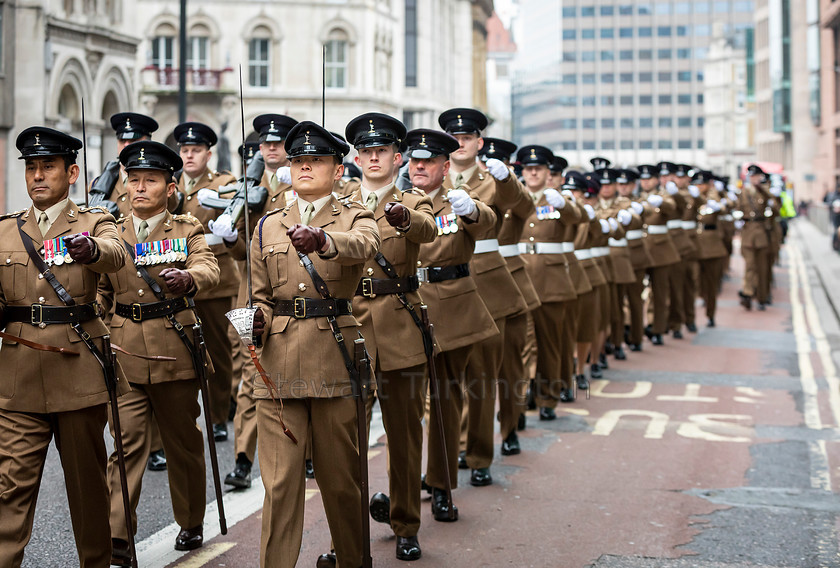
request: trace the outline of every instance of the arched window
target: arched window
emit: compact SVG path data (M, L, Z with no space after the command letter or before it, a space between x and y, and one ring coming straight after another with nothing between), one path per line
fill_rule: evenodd
M271 79L270 73L271 65L271 53L272 35L270 30L264 25L260 25L254 29L248 42L248 82L251 87L269 87Z
M343 30L339 28L335 28L329 34L325 44L326 49L325 58L325 69L326 87L332 89L345 89L348 84L349 43L347 33Z
M79 119L80 111L80 107L79 98L75 89L68 83L61 88L58 104L58 113L61 118L73 121Z
M150 65L160 69L170 69L174 68L174 50L176 31L174 27L168 24L161 24L156 30L155 35L151 41L151 56Z
M201 24L193 26L190 30L190 34L187 45L187 68L192 70L209 69L209 42L210 32L208 28Z

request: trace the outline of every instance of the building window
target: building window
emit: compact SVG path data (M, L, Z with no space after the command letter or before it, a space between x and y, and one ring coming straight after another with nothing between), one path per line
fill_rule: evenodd
M581 61L586 62L593 62L596 60L595 51L582 51L581 54Z
M601 148L604 150L614 150L615 148L615 141L611 140L604 140L606 141L602 141Z
M696 1L692 4L694 4L694 12L697 14L704 14L709 13L710 7L709 2L705 1Z
M704 37L709 36L710 32L710 26L707 24L699 24L694 27L695 36Z
M697 120L697 126L702 128L703 127L705 122L704 117L698 117Z
M657 35L660 37L670 37L671 35L671 27L669 26L658 26L657 31Z
M576 39L576 30L574 29L564 29L563 32L562 36L564 40L572 40Z
M572 18L576 17L576 8L574 7L563 7L562 10L562 16L565 18ZM416 0L413 1L416 2Z
M585 84L595 84L595 74L582 74L582 83Z
M577 119L563 119L559 122L561 122L561 127L565 129L576 129L577 127Z
M639 104L644 106L648 106L652 105L653 100L651 95L641 95L639 98Z
M706 58L708 52L708 48L702 47L697 47L699 48L695 48L695 58L700 59L702 59L701 60Z
M658 100L659 104L664 105L668 105L672 103L672 96L670 95L659 95Z
M678 96L678 104L691 104L692 95L688 94L681 94L679 95Z
M622 60L632 60L633 58L633 51L631 50L621 50L619 54L619 59Z
M577 96L559 96L558 101L560 106L573 107L577 105Z
M633 73L620 73L620 82L623 83L632 83L633 81Z
M652 72L640 72L639 75L639 82L652 82Z
M567 151L572 150L576 150L577 148L577 143L574 141L565 141L561 143L561 149Z
M614 13L614 9L612 5L602 5L600 8L600 15L603 16L612 16Z
M679 117L678 120L678 127L691 127L692 120L691 117Z
M714 9L715 13L727 13L729 10L729 1L716 1L714 4Z
M614 29L612 28L602 28L600 31L600 37L603 39L612 39L614 36Z
M577 52L573 51L568 51L570 52L563 52L563 61L569 62L573 62L577 60Z
M619 29L619 37L622 38L629 38L633 37L633 28L625 27L623 27Z
M253 87L269 87L270 38L254 38L249 41L249 85Z
M656 15L666 15L670 14L670 3L666 2L660 2L656 4Z
M704 72L702 71L698 71L696 75L697 80L698 82L702 82L704 79Z
M632 150L634 147L634 142L631 140L622 140L620 143L620 148L623 150Z
M604 128L611 128L609 129L615 128L615 120L611 118L605 118L601 120L601 127Z
M652 5L648 3L642 3L637 6L637 13L640 15L652 15L653 12Z
M613 73L604 73L602 74L601 75L601 82L604 83L613 83L615 82L614 77L615 77Z
M677 58L680 59L690 59L691 57L691 49L685 48L679 48L681 49L677 49Z
M699 139L697 142L697 149L704 149L705 145L704 141L703 139Z
M595 150L595 142L593 141L584 141L582 145L583 146L583 150Z
M586 29L582 29L581 32L581 38L584 39L594 39L595 37L595 32L594 28L588 28Z
M592 6L582 6L581 9L581 16L584 17L594 17L595 13L595 8Z
M670 140L659 140L658 143L658 149L668 149L668 150L672 149L672 141Z
M704 96L702 93L697 95L697 103L699 104L703 104L704 100Z
M644 140L639 142L639 149L645 150L648 149L653 149L653 142L650 140Z
M677 80L681 82L690 82L692 78L692 74L691 71L681 71L677 72Z
M658 59L671 59L672 54L672 50L670 49L658 49L657 54Z
M733 12L749 13L753 11L753 2L749 1L736 1L733 5Z
M653 119L649 117L645 117L647 118L640 118L639 121L639 127L642 128L652 128L653 124Z
M640 49L638 55L640 60L650 60L652 59L653 51L649 49L642 49L641 51Z
M610 95L611 96L601 96L601 105L604 106L611 106L615 104L615 97Z
M672 119L669 117L660 117L658 120L658 126L661 128L670 128L672 125Z
M582 128L585 129L594 129L596 126L596 120L594 119L583 119L582 122Z
M658 81L661 82L669 82L672 80L672 76L671 72L659 72L658 75Z
M633 96L631 95L624 95L620 96L620 105L625 106L629 106L633 105Z
M326 41L325 68L326 87L333 89L342 89L347 87L348 55L348 42L344 33L338 30L331 32L332 37Z
M594 107L596 104L596 97L594 96L586 96L582 97L582 106L587 107Z
M187 48L187 68L195 70L200 69L209 69L209 58L208 49L209 41L208 37L192 37L188 39Z
M691 147L691 140L679 140L678 143L678 149L690 149Z
M632 15L633 11L633 6L631 5L623 5L619 6L619 14L622 15Z
M621 118L620 123L621 128L633 128L634 126L634 122L633 118Z
M152 39L152 58L151 65L159 69L170 68L174 68L174 37L160 36Z
M600 57L601 61L612 61L615 59L614 54L614 52L610 50L604 50L600 52Z
M690 28L687 26L679 25L681 26L676 26L676 34L677 36L682 37L688 36Z
M678 2L675 6L675 11L674 9L675 14L689 14L691 11L691 4L688 2Z
M577 83L577 75L575 74L564 74L562 77L562 83L565 84L569 85L573 85Z
M405 87L416 87L418 84L418 38L417 15L417 0L405 0Z
M638 36L641 37L652 37L652 28L650 27L639 27L638 30Z

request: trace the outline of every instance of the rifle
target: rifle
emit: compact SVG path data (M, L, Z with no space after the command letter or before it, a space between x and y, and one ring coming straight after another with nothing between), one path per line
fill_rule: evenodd
M368 508L369 494L368 471L368 439L366 402L368 397L371 367L369 357L365 347L365 340L361 337L354 341L354 351L355 373L350 374L356 403L357 421L357 437L359 452L360 486L361 497L360 502L361 508L363 553L362 568L371 568L372 562L370 547L370 524Z
M215 440L213 436L212 421L210 414L209 388L206 375L206 347L203 336L201 324L199 322L193 325L193 347L190 351L193 358L193 362L199 381L205 420L205 427L208 443L216 499L218 510L221 535L227 535L227 529L222 492Z
M244 214L246 199L250 210L258 210L263 208L268 198L268 190L258 185L262 178L265 168L265 163L261 153L257 152L247 167L242 178L234 185L224 186L219 189L219 194L235 192L231 199L213 198L203 200L202 205L210 208L223 210L223 214L229 214L233 227Z
M443 422L440 395L441 389L434 362L434 345L435 341L434 328L429 319L427 306L421 303L420 308L422 322L425 329L424 338L424 348L427 358L427 364L429 375L430 393L436 416L437 430L444 456L443 463L445 482L445 489L447 498L449 519L453 521L457 520L452 498L452 488Z
M98 177L94 180L95 189L88 184L88 172L86 146L86 127L84 98L81 102L82 137L84 150L83 154L84 182L84 207L101 206L107 209L115 218L119 218L119 210L117 204L107 200L113 190L115 184L117 179L120 165L118 161L111 161L106 164L106 168L102 175ZM89 195L93 193L93 200ZM82 203L76 203L78 206Z

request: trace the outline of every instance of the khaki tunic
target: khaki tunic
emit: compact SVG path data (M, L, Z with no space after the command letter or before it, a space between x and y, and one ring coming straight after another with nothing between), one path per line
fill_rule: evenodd
M654 268L674 264L680 261L680 255L670 231L663 234L655 234L648 231L644 238L652 261L650 266ZM665 226L667 221L679 218L675 202L665 191L658 193L664 200L659 207L654 207L646 202L643 217L646 226Z

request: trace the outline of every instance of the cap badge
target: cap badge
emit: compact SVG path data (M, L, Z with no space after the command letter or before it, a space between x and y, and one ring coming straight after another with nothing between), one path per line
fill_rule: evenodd
M461 115L459 115L461 114L457 115L458 122L458 126L463 126L463 123Z
M40 146L40 134L36 133L35 136L35 142L34 146Z
M369 122L369 134L374 135L376 134L372 119L371 121L370 119Z
M490 146L488 152L488 153L492 154L495 153L494 143L492 142L491 141Z
M425 134L423 134L422 136L421 134L421 139L420 144L421 146L425 146L427 145L425 139Z
M310 135L309 131L307 130L305 134L305 138L304 143L305 145L309 145L310 143L309 135Z
M187 139L195 138L192 127L189 127L188 130L186 137Z
M130 119L128 116L126 119L126 124L125 126L126 130L130 130L131 128Z
M144 154L145 148L141 148L140 151L140 157L139 155L138 161L142 161L141 162L146 160Z
M537 158L535 153L535 149L533 148L532 147L530 157L531 159L535 159Z

